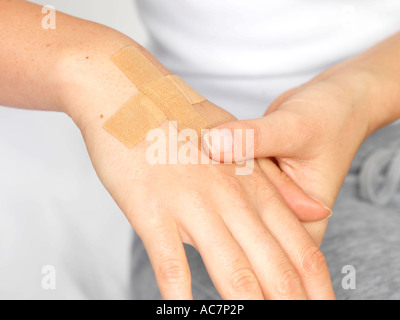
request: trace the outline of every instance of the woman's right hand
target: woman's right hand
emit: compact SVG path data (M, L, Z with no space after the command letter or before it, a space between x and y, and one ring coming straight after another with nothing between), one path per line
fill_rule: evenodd
M296 216L288 207L256 161L253 174L242 176L236 175L237 166L230 164L150 164L146 155L153 142L143 141L130 150L102 128L104 122L120 108L137 90L115 65L95 49L91 54L74 54L62 68L68 82L64 83L66 110L81 130L94 167L100 179L142 239L151 262L162 296L166 299L192 299L191 278L183 243L194 246L200 253L210 276L220 295L225 299L329 299L334 297L328 269L324 258L318 247ZM310 210L322 219L331 213L318 203L308 198L297 186L283 179L291 193L285 200L293 199L294 207ZM213 126L235 119L208 101L196 106L198 112ZM169 125L166 121L159 129L169 138ZM192 155L194 162L198 161L197 155ZM186 142L179 142L178 149ZM276 176L276 181L282 177Z
M297 218L286 205L256 162L253 174L246 176L236 176L236 165L190 164L150 165L146 154L151 142L144 141L131 150L127 148L102 129L100 121L94 121L82 131L95 168L101 180L122 210L142 240L149 255L162 296L167 299L192 299L191 278L183 243L191 244L200 252L210 276L220 295L225 299L319 299L334 298L328 270L322 253ZM208 109L204 114L222 114L220 110L206 102L204 108ZM160 129L168 136L168 121Z

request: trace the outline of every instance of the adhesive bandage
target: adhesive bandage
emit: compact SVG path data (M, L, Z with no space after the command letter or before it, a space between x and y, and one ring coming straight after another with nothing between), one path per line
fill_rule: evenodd
M201 130L210 128L208 124L195 110L193 105L207 100L185 83L182 79L175 75L164 75L136 46L131 46L122 50L112 57L112 60L135 85L140 92L134 96L104 124L104 129L106 130L129 148L133 148L137 144L145 139L149 130L159 127L165 120L176 121L178 131L190 128L196 131L200 139L201 137Z

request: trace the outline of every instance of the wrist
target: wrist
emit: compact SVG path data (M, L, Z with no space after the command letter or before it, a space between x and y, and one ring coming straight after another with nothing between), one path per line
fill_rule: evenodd
M347 62L327 70L312 81L326 81L335 85L340 89L340 93L345 97L345 101L348 101L354 121L359 123L361 128L365 133L364 140L371 134L382 127L390 123L390 116L384 107L382 84L373 72L357 64L353 64Z
M94 105L89 101L101 92L100 96L104 98L109 90L114 92L116 86L120 87L124 77L111 61L111 57L122 48L136 44L133 40L121 33L105 26L91 22L79 20L75 22L79 27L79 32L70 28L64 37L63 43L58 45L58 63L55 71L57 80L57 92L59 97L60 105L59 111L64 112L71 116L74 121L90 113ZM112 85L111 80L117 81ZM110 81L106 80L110 77Z
M59 66L59 93L61 104L60 111L64 112L69 115L81 130L94 122L103 122L113 114L130 98L137 93L137 89L133 84L115 65L111 60L111 56L126 46L133 45L133 41L129 39L125 39L106 46L98 45L87 46L78 48L69 48L64 51L62 60Z
M342 87L352 98L355 109L365 113L368 126L368 135L383 127L399 119L400 115L399 100L400 102L400 68L395 64L391 63L392 59L388 51L386 55L381 53L382 50L370 50L370 51L339 64L329 69L318 76L311 81L328 80L334 82Z

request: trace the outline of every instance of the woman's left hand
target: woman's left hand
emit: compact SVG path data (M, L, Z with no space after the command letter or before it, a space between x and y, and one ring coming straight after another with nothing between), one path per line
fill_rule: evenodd
M233 135L234 130L241 129L254 129L254 157L259 159L259 164L278 190L280 186L276 172L280 172L282 177L293 180L305 193L332 208L354 157L361 144L371 132L370 119L371 114L368 109L368 101L363 100L362 90L355 90L343 80L337 77L331 78L325 78L321 76L307 84L287 92L277 99L269 108L264 117L253 120L229 122L214 129L229 129ZM233 140L233 150L219 150L216 146L212 146L213 130L208 138L210 156L221 161L232 156L236 161L244 159L235 155L234 149L246 148L245 133L243 139ZM327 225L328 219L304 224L317 243L321 243ZM303 217L297 217L304 222L314 220L305 213ZM272 171L275 175L271 176Z

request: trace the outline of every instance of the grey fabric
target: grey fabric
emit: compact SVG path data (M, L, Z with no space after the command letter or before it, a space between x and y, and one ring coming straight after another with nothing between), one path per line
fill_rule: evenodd
M361 197L377 205L383 206L388 204L394 197L397 191L400 180L400 151L392 148L380 148L373 152L365 161L360 169L359 178L359 191ZM383 176L382 173L383 170L387 171ZM384 180L381 183L380 180Z
M398 161L400 146L400 125L396 124L378 131L366 141L357 154L337 201L334 210L324 241L322 249L327 258L334 287L338 299L400 299L400 231L400 205L399 176L400 166ZM351 265L355 267L357 288L353 290L344 290L342 286L342 268L346 265ZM374 190L369 196L365 189ZM385 157L381 157L384 153Z
M400 225L400 194L398 185L400 180L398 158L400 147L400 124L395 124L379 131L370 137L359 150L337 200L331 220L327 231L322 249L327 259L337 299L400 299L400 234L398 230ZM133 299L161 299L149 261L140 239L136 237L133 248ZM193 280L193 294L196 299L220 299L208 276L199 254L193 248L186 246L187 253ZM356 289L345 290L342 286L342 281L346 274L342 273L343 267L348 265L353 266L356 272ZM373 196L380 193L380 190L389 190L391 196L384 200L385 206ZM369 189L375 191L370 198L365 190L365 183L369 183ZM384 187L390 184L390 188Z

